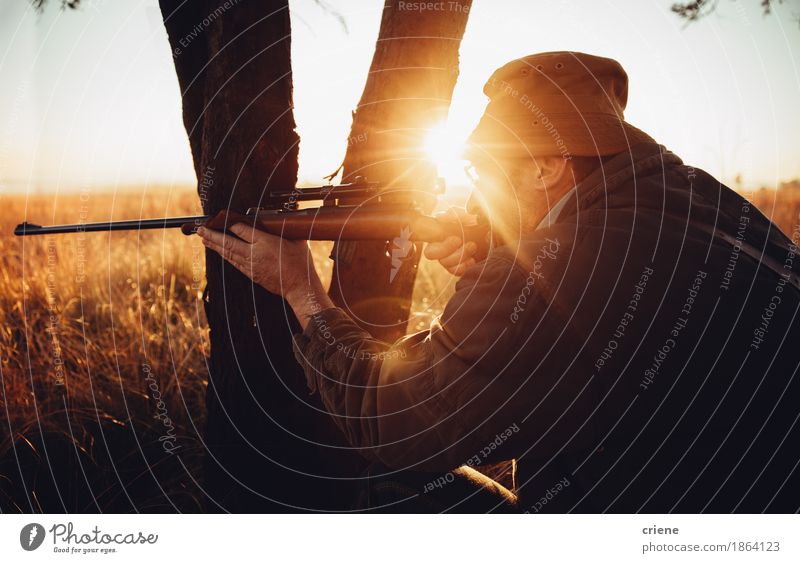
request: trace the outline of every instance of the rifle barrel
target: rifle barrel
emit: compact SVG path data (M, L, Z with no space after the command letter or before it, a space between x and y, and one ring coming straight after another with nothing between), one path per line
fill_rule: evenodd
M21 236L86 232L111 231L136 230L179 228L184 225L193 223L199 225L206 221L210 216L187 216L183 217L174 217L117 221L45 226L24 222L18 225L13 232L17 236Z

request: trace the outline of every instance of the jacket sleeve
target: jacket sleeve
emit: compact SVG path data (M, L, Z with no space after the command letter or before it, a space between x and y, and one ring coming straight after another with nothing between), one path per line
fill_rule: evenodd
M391 467L424 470L445 470L471 461L496 434L507 430L515 419L515 413L507 413L502 421L496 419L500 400L507 392L508 380L498 375L498 365L513 353L520 303L530 307L535 301L522 271L507 257L494 257L470 269L459 282L441 317L432 323L430 330L405 337L392 344L376 340L363 330L340 308L326 309L312 317L304 333L295 337L295 354L306 375L309 389L319 392L323 403L351 444L369 458L378 460Z

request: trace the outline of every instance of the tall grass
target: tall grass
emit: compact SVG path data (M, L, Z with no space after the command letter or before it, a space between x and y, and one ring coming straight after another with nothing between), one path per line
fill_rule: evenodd
M84 194L41 198L5 198L0 217L2 276L0 280L0 345L3 425L0 429L0 473L20 486L19 465L42 465L41 475L33 474L24 494L10 486L0 488L11 510L115 510L189 508L196 502L193 485L202 451L199 442L204 420L205 354L208 348L208 332L202 308L203 248L197 241L170 230L134 233L88 233L41 237L13 238L7 235L20 218L42 223L75 222L195 213L192 193L170 195L165 192L144 197ZM165 410L175 429L185 471L162 447L166 419L154 417ZM152 475L152 467L170 466L170 475ZM67 499L55 489L61 486L73 494ZM78 485L62 483L69 480L86 481ZM152 486L156 481L165 491Z
M20 220L44 224L129 219L200 213L193 192L161 192L117 195L88 193L41 197L4 197L0 217L0 441L0 508L4 511L66 511L199 510L205 392L207 380L208 329L203 311L204 249L196 237L186 237L175 230L110 233L86 233L18 238L9 235ZM410 329L422 329L437 314L451 291L448 274L422 266ZM314 243L314 259L327 284L331 274L330 243ZM169 418L178 448L171 454L163 447L170 432L164 414Z
M208 329L202 307L204 273L202 244L175 231L82 234L19 238L9 235L21 219L46 224L200 213L193 192L157 192L117 195L88 193L45 197L4 197L0 217L0 508L3 512L190 511L200 510L205 391L207 382ZM453 293L453 280L445 271L423 259L413 300L409 331L425 329ZM785 231L791 231L800 208L800 195L786 190L751 193L750 198ZM314 259L327 284L330 275L329 242L314 245ZM176 449L168 453L164 443L171 435Z

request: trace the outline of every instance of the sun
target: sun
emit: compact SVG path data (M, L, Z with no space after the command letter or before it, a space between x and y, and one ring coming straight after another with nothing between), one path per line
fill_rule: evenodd
M423 149L427 158L435 164L439 176L444 178L449 192L460 192L469 189L469 181L464 169L465 163L463 155L465 144L465 137L445 123L441 123L429 129L423 143Z
M440 124L428 130L424 142L423 147L429 159L433 161L437 164L460 159L463 148L463 140L457 138L454 132L448 128L446 124Z

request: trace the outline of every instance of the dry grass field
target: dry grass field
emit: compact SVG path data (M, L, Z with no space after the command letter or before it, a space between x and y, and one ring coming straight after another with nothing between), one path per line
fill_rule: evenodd
M201 213L192 191L112 194L85 193L42 197L4 197L0 218L0 379L0 510L5 511L65 511L198 510L197 481L200 477L208 332L202 305L204 247L195 237L185 237L176 230L110 233L86 233L18 238L10 236L14 226L23 219L41 224L129 219ZM423 328L440 310L452 290L451 278L441 268L422 266L410 329ZM164 456L159 438L164 435L163 419L155 418L160 411L168 412L181 443L181 464L172 456ZM315 243L314 256L324 276L331 276L330 243ZM18 465L30 479L20 490Z
M131 510L133 497L143 509L157 510L167 500L153 484L177 488L166 495L187 510L194 497L185 471L171 466L163 475L158 475L157 439L163 432L146 375L153 372L161 396L181 436L196 440L202 427L205 380L204 355L207 348L207 333L198 283L202 278L202 244L174 232L91 233L17 239L8 235L20 218L43 224L132 218L196 212L191 193L169 198L165 193L150 198L88 194L33 198L8 198L0 215L0 254L2 258L0 343L3 413L9 418L0 431L1 474L17 477L16 464L42 465L41 475L30 477L46 488L38 491L36 483L24 483L31 494L30 498L11 488L0 488L7 495L3 507L21 510L57 510L62 502L65 510ZM76 506L71 497L85 500L88 487L97 499L97 506ZM198 463L200 448L186 447L183 458ZM63 493L53 494L49 465ZM154 491L153 498L143 497L137 489ZM188 491L186 498L180 499L181 490ZM156 474L147 475L155 465Z
M197 481L201 474L206 376L207 328L202 309L203 247L194 237L185 237L176 231L89 233L20 239L9 234L21 219L44 224L199 214L194 193L163 191L111 195L90 193L40 197L4 197L0 218L0 425L0 507L1 511L104 512L200 510ZM409 330L424 329L453 292L453 281L443 269L422 260ZM785 231L792 229L800 211L800 195L789 190L750 193L755 203ZM164 456L159 437L164 435L163 419L156 418L160 408L165 408L181 441L181 456ZM315 259L324 274L330 276L329 243L315 245ZM27 481L20 483L20 469Z

